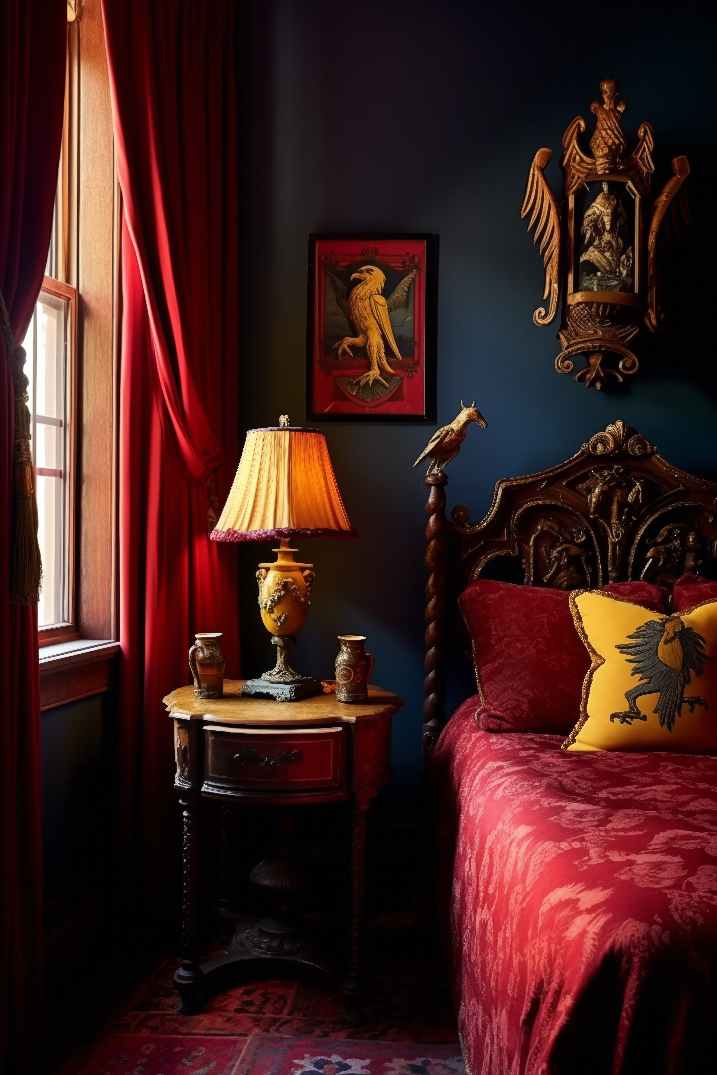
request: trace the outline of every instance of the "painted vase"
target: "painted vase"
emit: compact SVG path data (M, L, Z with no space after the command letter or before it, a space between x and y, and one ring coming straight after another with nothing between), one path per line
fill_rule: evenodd
M365 702L368 697L368 684L374 661L373 656L365 650L366 635L337 635L340 648L335 662L336 696L337 700L346 703L356 703Z
M194 681L194 693L201 698L220 698L223 694L223 682L225 666L225 661L221 646L223 636L221 632L203 632L195 634L195 641L189 651L189 665Z

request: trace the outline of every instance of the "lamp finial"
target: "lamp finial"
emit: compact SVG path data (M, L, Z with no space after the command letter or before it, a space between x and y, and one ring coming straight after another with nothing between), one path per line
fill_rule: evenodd
M279 416L279 428L289 428L289 417L286 413Z

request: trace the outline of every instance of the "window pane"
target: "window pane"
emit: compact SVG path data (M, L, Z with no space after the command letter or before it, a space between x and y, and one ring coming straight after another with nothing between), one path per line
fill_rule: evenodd
M65 622L63 578L64 580L64 483L62 479L38 475L36 482L39 524L38 534L43 563L43 575L38 612L38 622L41 628Z
M34 358L33 360L35 333L35 314L33 314L23 344L26 354L25 372L29 382L28 389L28 393L29 399L28 404L31 414L34 413L34 378L32 374Z
M37 417L35 432L35 466L41 468L62 469L64 464L64 424L45 424Z
M70 611L68 565L70 560L69 535L68 439L72 418L68 406L68 376L71 300L42 289L23 344L27 353L26 372L29 382L29 400L32 422L32 453L35 466L38 509L38 535L42 560L43 576L38 612L39 627L46 628L68 622Z
M60 223L58 211L58 203L56 199L53 211L53 215L51 235L44 275L50 277L58 277L58 259L59 233ZM58 197L60 193L60 189L58 185Z
M65 389L65 355L67 303L62 299L41 291L36 308L36 326L37 342L36 346L35 397L35 410L37 414L59 418L64 418Z

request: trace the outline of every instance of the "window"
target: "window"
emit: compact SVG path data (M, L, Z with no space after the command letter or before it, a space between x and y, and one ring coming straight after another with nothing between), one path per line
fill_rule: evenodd
M28 379L28 402L31 420L31 448L34 467L38 515L38 538L43 568L38 613L38 625L41 645L78 637L76 624L75 545L77 511L75 466L77 431L77 290L69 283L70 263L71 178L77 154L75 126L71 121L72 75L77 49L77 27L69 25L73 20L68 6L68 41L63 129L57 187L50 242L43 283L23 344L26 355L25 373Z
M100 0L83 0L82 5L68 0L67 67L63 132L52 235L42 288L25 341L29 390L43 576L38 619L42 674L46 685L45 708L67 699L66 681L82 666L98 660L98 649L106 653L116 635L116 557L115 462L116 360L119 196L115 177L109 84ZM84 697L94 689L88 682L79 688L76 675L71 697Z
M75 288L46 276L23 345L27 354L26 368L29 384L33 463L35 467L38 514L38 535L43 565L43 577L38 610L38 625L45 642L74 633L75 619L74 583L75 455L76 423L75 385L76 381L76 338L77 298Z

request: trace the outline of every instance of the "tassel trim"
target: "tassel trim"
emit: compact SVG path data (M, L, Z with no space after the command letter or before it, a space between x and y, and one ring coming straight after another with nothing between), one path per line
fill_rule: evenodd
M11 551L11 601L22 604L37 604L42 574L41 556L38 542L38 518L35 487L35 478L31 452L31 421L28 406L28 380L24 371L26 355L24 350L14 339L4 298L0 292L0 324L9 361L11 365L15 392L15 434L14 438L13 527Z

